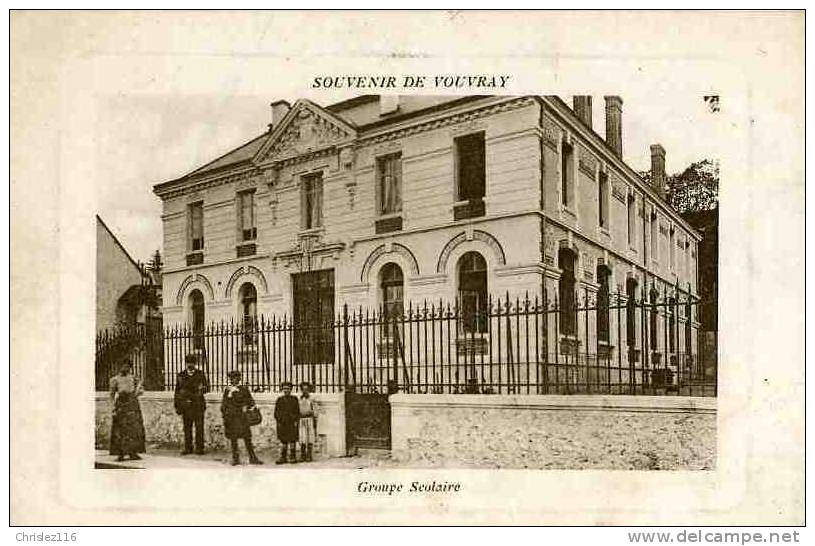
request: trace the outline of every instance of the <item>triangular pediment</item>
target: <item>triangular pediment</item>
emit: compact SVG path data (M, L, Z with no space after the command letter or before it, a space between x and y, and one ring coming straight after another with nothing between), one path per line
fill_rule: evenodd
M267 140L255 156L254 161L260 163L271 161L278 161L314 152L349 142L356 138L356 129L349 123L308 100L302 99L296 102L289 112L272 132Z

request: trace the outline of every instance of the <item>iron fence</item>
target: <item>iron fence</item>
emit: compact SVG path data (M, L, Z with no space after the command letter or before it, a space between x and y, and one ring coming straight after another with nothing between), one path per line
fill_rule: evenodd
M181 326L155 330L145 327L100 333L97 337L96 386L104 390L119 358L127 357L134 361L136 373L154 388L174 389L176 376L184 367L185 355L196 354L214 390L224 387L229 370L241 370L248 385L255 391L277 391L282 382L310 381L318 392L334 392L353 389L357 392L562 394L620 394L716 396L715 351L706 350L698 329L697 315L700 302L688 296L651 295L647 300L626 299L623 294L593 295L586 290L562 305L544 290L541 297L487 298L474 304L462 302L409 305L401 311L344 307L339 317L321 323L297 324L285 316L248 318L240 321L214 323L200 329Z
M147 390L163 390L165 386L165 371L163 350L165 333L162 328L160 321L149 321L145 323L140 323L112 328L97 333L95 345L95 384L97 390L104 390L108 388L111 376L117 373L119 364L125 360L133 366L134 375L142 381Z

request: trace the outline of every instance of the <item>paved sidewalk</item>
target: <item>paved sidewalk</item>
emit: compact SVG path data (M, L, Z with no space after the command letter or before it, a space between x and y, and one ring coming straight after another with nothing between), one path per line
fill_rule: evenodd
M117 457L109 454L107 450L97 449L95 455L95 468L120 469L193 469L216 468L231 468L231 453L219 451L197 455L193 454L182 456L177 450L161 449L148 449L148 454L141 454L142 460L117 462ZM375 467L395 467L400 466L390 459L390 453L386 451L365 451L356 456L346 457L324 458L308 463L278 465L274 464L278 454L267 450L258 451L259 458L264 461L264 465L249 465L245 452L241 451L241 465L258 469L266 469L283 470L309 468L338 468L359 469Z

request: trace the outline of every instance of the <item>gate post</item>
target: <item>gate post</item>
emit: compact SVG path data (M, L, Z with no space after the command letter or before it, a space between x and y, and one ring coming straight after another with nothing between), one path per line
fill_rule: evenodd
M391 351L392 357L394 378L393 381L398 388L399 380L398 358L396 342L398 338L397 331L397 321L395 313L394 314L392 323L391 338L392 339L391 346Z
M344 391L347 390L348 384L349 371L348 336L348 325L349 321L348 316L348 306L346 302L343 306L343 347L342 351L343 355L343 376L342 387Z

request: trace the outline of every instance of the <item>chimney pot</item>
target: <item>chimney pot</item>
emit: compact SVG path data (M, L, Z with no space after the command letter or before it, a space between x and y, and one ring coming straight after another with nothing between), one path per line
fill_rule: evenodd
M586 125L590 128L592 128L592 97L589 95L575 95L573 98L573 110L577 117Z
M605 138L607 143L618 157L622 158L622 98L618 96L605 96L605 111L606 131Z
M650 146L651 158L651 185L662 199L666 199L666 184L665 161L666 152L663 146L659 144L653 144Z
M290 106L288 102L284 100L279 100L271 103L271 122L269 125L270 129L275 129L290 110Z
M380 95L379 99L380 101L380 117L388 114L395 113L399 108L399 95Z

